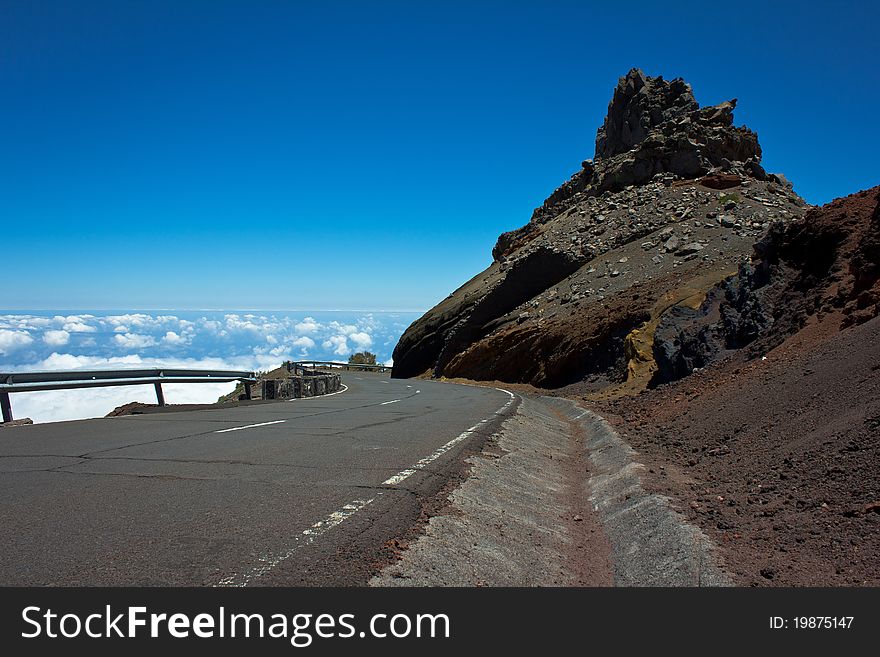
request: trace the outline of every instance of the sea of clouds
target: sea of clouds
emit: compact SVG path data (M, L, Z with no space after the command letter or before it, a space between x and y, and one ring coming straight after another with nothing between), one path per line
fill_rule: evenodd
M379 362L391 364L392 351L403 331L421 314L413 312L346 312L340 311L288 312L247 311L79 312L36 312L0 314L0 372L162 367L251 370L271 370L287 360L305 359L346 361L353 352L368 350L376 354ZM13 394L11 398L15 418L30 417L36 423L104 416L119 405L134 401L156 403L153 386L127 386ZM167 403L208 403L233 390L235 383L218 384L170 384L163 386Z

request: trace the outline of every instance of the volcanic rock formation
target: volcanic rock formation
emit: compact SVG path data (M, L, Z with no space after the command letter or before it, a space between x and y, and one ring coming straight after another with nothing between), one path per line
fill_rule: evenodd
M760 165L761 151L755 132L732 125L735 100L700 109L687 82L646 76L635 68L617 83L603 126L597 132L595 157L535 210L528 225L501 235L493 251L493 263L414 323L395 348L393 377L425 375L530 383L550 388L587 380L599 387L637 379L646 384L654 375L652 335L662 313L679 303L697 304L718 281L733 273L772 222L788 222L804 214L804 203L782 176L768 175Z
M667 382L632 396L611 396L584 390L594 409L615 422L616 429L626 436L649 472L648 488L671 499L677 509L714 539L736 584L754 586L880 586L880 487L877 464L880 459L880 205L880 186L809 211L803 219L771 228L740 272L713 289L697 308L678 307L662 315L653 340L658 382ZM579 384L563 391L566 396L578 396Z
M808 322L836 312L840 314L840 329L863 323L880 315L880 187L831 202L828 206L809 211L804 218L787 225L777 224L756 244L752 260L741 265L737 276L729 278L711 290L699 308L678 307L663 316L654 335L653 351L658 367L654 382L667 382L684 376L717 360L728 351L747 347L750 357L765 353L802 328Z

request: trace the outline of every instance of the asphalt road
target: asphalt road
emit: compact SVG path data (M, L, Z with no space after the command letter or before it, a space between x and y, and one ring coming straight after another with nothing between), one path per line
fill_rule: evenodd
M381 375L345 373L346 391L325 397L239 406L28 426L0 430L0 585L348 585L365 583L388 552L383 543L404 534L417 520L423 499L433 494L461 469L461 453L479 443L513 407L512 396L498 390L425 381L393 380Z

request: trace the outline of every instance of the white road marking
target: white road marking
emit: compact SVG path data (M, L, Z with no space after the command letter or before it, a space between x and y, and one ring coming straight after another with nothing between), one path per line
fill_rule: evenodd
M389 384L389 382L387 381L382 381L381 383L385 384Z
M419 394L421 392L420 390L416 390L415 393L415 394Z
M287 422L287 420L278 420L274 421L266 422L219 430L213 433L221 433L235 431L264 426ZM290 402L297 401L302 401L308 399L318 399L335 395L340 394L347 391L348 387L342 384L340 390L335 392L322 395L318 395L313 397L296 398L287 400Z
M397 399L393 400L380 403L380 405L386 405L396 403L401 401L400 399Z
M354 500L331 514L325 519L317 522L294 538L294 545L280 555L259 557L256 565L247 573L230 575L220 580L215 586L222 587L242 587L263 576L292 556L299 548L310 545L318 538L331 530L377 499L371 498L366 500ZM413 467L403 471L385 481L382 485L396 485L443 454L473 433L478 428L493 418L488 418L481 421L419 462ZM500 416L515 400L514 394L504 389L496 388L511 397L493 416Z
M272 421L248 425L220 430L213 432L216 433L222 433L242 430L252 428L283 423L284 423L288 420L275 420L277 421Z
M319 399L339 394L346 392L348 388L345 384L341 384L341 389L335 392L311 397L306 397L289 399L288 402L302 401L312 399Z
M349 517L372 502L376 498L372 498L368 500L356 500L346 505L340 510L334 512L326 519L313 524L312 527L303 531L303 536L313 537L320 536L341 523Z
M581 418L586 415L587 415L588 411L585 410L574 418L576 420Z
M248 573L230 575L220 580L215 586L222 587L243 587L265 575L284 561L290 558L298 549L312 544L316 539L334 528L374 501L375 497L367 500L355 500L345 505L339 510L335 511L323 520L316 522L299 536L294 537L294 545L281 554L273 556L269 555L259 557L255 566Z
M510 399L506 402L502 408L495 412L493 417L487 418L482 420L436 450L428 456L420 460L413 466L398 473L384 481L382 485L393 486L402 482L416 472L423 469L428 465L447 452L455 446L469 437L481 427L492 420L494 416L500 416L512 404L515 398L512 392L498 388L495 389L510 395Z
M412 385L406 385L407 388L412 388Z

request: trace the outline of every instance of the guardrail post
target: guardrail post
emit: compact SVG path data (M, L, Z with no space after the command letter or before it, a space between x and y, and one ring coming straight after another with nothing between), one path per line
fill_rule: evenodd
M160 382L155 382L154 385L156 393L158 404L160 406L165 406L165 401L163 391Z
M8 392L2 392L0 395L0 407L2 407L2 414L3 422L9 422L13 421L10 398Z
M245 397L248 401L252 399L252 384L249 382L243 382L244 385Z

